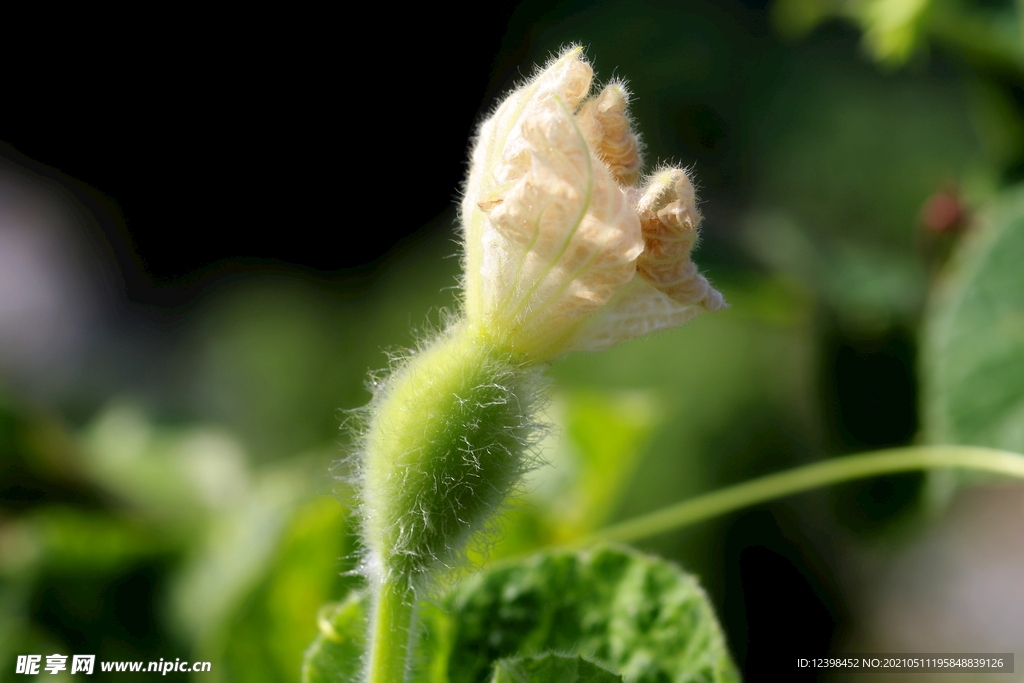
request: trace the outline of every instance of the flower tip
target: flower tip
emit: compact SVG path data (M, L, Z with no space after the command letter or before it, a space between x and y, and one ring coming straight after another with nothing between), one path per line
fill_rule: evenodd
M694 197L695 193L689 173L684 169L676 167L664 167L653 173L648 181L647 192L651 193L656 191L659 198L665 196L665 191L671 191L678 197Z
M624 81L614 79L598 92L590 94L593 72L581 45L569 45L503 101L481 127L474 146L463 206L466 253L465 305L467 319L503 347L534 361L543 361L571 348L595 349L656 330L681 325L701 312L725 308L725 301L698 271L690 256L700 221L693 185L686 169L661 167L638 188L643 148L629 112L630 92Z
M666 168L658 171L653 174L648 182L646 194L653 197L663 195L668 189L673 187L683 179L679 176L685 177L685 172L677 168Z
M601 95L606 98L609 105L622 106L623 110L630 102L631 94L626 83L620 80L612 80L603 90Z
M578 62L590 66L586 56L584 47L576 42L563 48L556 54L552 54L548 62L540 71L545 71L550 68L559 64L573 62Z
M589 95L594 70L586 60L583 47L577 45L563 52L544 72L558 72L564 70L561 87L561 93L569 107L574 108Z
M637 263L637 273L672 299L684 305L696 305L708 311L720 310L725 307L724 299L699 272L691 259L691 252L697 240L697 229L702 219L697 211L694 188L686 171L678 168L666 168L654 173L637 203L646 248Z
M715 289L708 282L707 287L707 291L704 298L701 303L702 307L709 312L714 312L726 309L730 306L725 300L723 295L719 291Z
M629 92L622 81L612 81L601 92L584 103L577 116L577 124L594 153L605 163L618 183L623 186L632 186L637 182L642 164L640 140L634 130L628 110Z

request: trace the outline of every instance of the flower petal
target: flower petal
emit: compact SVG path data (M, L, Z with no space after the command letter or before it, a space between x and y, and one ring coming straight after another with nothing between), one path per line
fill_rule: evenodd
M593 154L576 125L570 105L557 96L544 101L521 125L522 135L531 167L489 212L484 240L483 272L485 316L490 327L506 338L506 343L539 359L553 354L580 321L603 306L634 277L636 260L644 248L639 221L631 205L605 165Z
M616 81L605 87L599 95L586 101L577 115L577 123L591 148L608 166L616 180L623 185L634 185L637 181L642 163L639 138L633 130L628 111L629 94L624 84Z
M619 292L608 304L606 308L578 328L568 345L568 350L587 351L600 351L625 341L648 334L681 326L705 311L703 306L682 304L674 300L641 278L635 278L630 284Z
M511 186L529 170L530 160L521 131L522 123L553 97L560 97L569 107L575 107L588 95L593 74L591 67L584 61L581 48L575 47L564 52L547 66L535 77L509 95L480 127L471 156L470 172L466 184L461 208L465 257L465 290L467 315L471 318L480 317L483 305L483 287L479 277L484 260L483 244L486 221L485 210L500 203Z
M697 305L707 310L714 311L725 307L724 299L699 272L691 259L691 252L697 240L697 227L702 219L696 209L694 189L685 171L681 169L666 169L655 174L637 203L637 210L642 226L645 248L637 263L638 274L672 299L684 305Z

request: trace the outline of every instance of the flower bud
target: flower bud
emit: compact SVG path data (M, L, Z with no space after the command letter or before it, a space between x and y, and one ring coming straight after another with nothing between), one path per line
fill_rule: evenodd
M571 349L598 350L646 333L681 325L703 311L724 307L722 298L698 272L690 257L700 220L690 179L680 168L656 172L643 189L636 187L641 165L640 145L628 112L628 90L616 81L588 99L593 75L579 48L572 48L507 97L479 128L462 205L464 256L464 317L402 362L375 392L362 442L360 485L368 572L381 586L402 582L416 587L433 568L453 564L470 534L482 526L517 484L526 466L536 431L534 409L542 364Z
M532 80L511 94L482 125L474 147L462 210L465 262L465 312L469 325L523 362L542 363L570 349L599 349L645 333L682 324L702 311L723 308L724 300L699 273L690 258L699 222L692 185L684 170L669 169L656 173L643 192L634 187L641 168L640 144L628 112L629 95L623 83L613 82L589 99L592 71L577 47L563 53Z

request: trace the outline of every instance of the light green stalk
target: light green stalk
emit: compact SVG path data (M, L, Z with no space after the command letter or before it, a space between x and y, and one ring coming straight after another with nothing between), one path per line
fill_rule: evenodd
M410 638L414 625L417 594L427 587L433 572L456 563L469 536L484 525L521 479L535 428L532 409L539 371L521 366L480 331L459 322L407 359L381 384L369 408L369 424L363 437L360 488L363 517L363 541L369 552L364 566L374 593L373 618L367 667L367 683L403 683Z
M413 631L412 627L415 615L415 594L409 583L391 582L380 585L376 593L368 657L368 683L400 683L404 681L409 661L409 645Z
M587 545L602 541L629 542L674 530L747 507L824 486L854 480L914 470L952 468L971 469L1024 479L1024 456L1009 452L974 446L927 446L884 450L826 460L718 490L600 530L580 540L575 545Z

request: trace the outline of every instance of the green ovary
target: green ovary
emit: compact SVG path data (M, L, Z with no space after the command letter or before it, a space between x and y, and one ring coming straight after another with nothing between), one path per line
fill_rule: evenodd
M534 429L530 406L537 382L537 372L514 364L508 356L464 326L455 326L410 358L389 377L371 405L371 421L364 443L362 480L366 543L371 551L371 569L383 572L382 580L418 580L431 568L453 563L469 535L485 522L516 485L524 469L524 451Z

